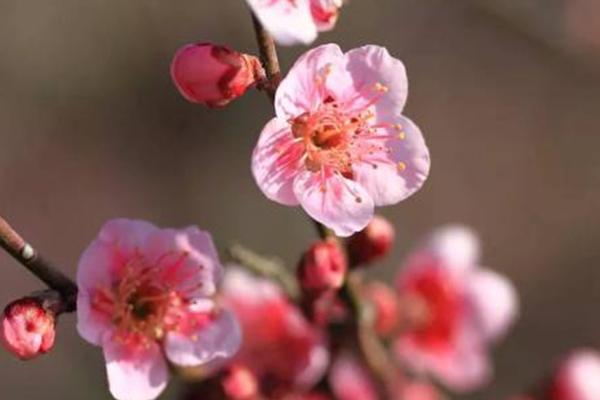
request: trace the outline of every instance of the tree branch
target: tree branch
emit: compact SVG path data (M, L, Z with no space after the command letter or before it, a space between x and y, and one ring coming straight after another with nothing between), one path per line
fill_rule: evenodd
M0 216L0 246L4 249L15 259L50 288L58 292L65 303L62 309L69 312L75 310L76 304L77 287L75 283L43 257L12 228L5 219Z

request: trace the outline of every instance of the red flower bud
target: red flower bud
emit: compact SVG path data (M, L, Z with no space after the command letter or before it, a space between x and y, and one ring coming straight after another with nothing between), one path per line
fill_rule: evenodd
M240 365L234 365L230 367L225 376L222 383L224 388L224 391L228 399L237 400L246 400L255 398L258 393L258 383L256 378L250 370Z
M223 107L233 100L243 95L248 88L254 85L265 76L260 63L256 57L240 53L227 47L206 43L184 45L175 55L171 65L171 78L180 92L187 100L205 105L209 107Z
M39 300L32 298L22 298L8 305L5 310L2 321L2 342L5 348L19 358L23 360L32 359L39 355L50 351L53 346L55 338L55 317L51 312L43 308Z
M333 289L337 289L341 287L343 283L347 269L347 263L345 255L336 240L325 240L317 242L310 247L302 257L298 270L298 277L303 289L310 292L321 292Z
M376 215L364 230L353 235L348 242L348 247L353 265L369 264L383 257L389 253L395 238L395 231L393 226L388 220L383 217Z
M382 336L387 336L393 333L399 324L400 316L400 310L397 296L394 290L382 283L376 282L371 282L366 288L366 296L373 306L375 310L375 317L374 328L377 333Z

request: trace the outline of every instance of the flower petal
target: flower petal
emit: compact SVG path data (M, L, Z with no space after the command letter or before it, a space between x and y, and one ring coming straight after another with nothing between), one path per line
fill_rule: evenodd
M343 353L334 361L329 378L329 382L336 397L341 400L374 400L378 398L375 384L369 374L355 357L351 355Z
M332 91L337 86L344 87L350 85L349 76L341 68L345 62L344 55L337 44L325 44L308 51L299 58L290 70L277 89L275 100L276 115L280 118L287 120L294 118L306 112L315 110L322 102L327 93L323 88L326 84Z
M300 43L309 44L315 40L317 36L317 29L310 11L309 0L281 1L246 0L259 20L272 35L277 42L282 45L291 45Z
M387 88L386 92L380 92L378 101L374 104L377 122L392 122L399 118L405 105L408 93L408 82L404 65L401 61L391 56L386 48L373 45L368 45L349 51L346 55L347 69L351 75L354 83L354 92L362 94L359 98L354 100L358 106L370 103L376 94L378 86L382 85Z
M495 340L503 336L517 316L518 312L518 299L516 291L510 281L505 277L497 273L490 270L485 269L472 272L469 277L467 282L468 300L476 321L476 327L481 333L486 340Z
M154 262L157 266L163 268L162 279L181 291L185 291L191 297L204 297L213 295L216 291L216 286L221 278L223 273L221 264L210 233L192 226L184 229L165 229L157 230L153 235L149 236L143 245L144 255Z
M157 398L167 385L168 377L168 371L166 363L158 345L154 342L147 347L141 346L133 348L122 344L109 335L105 339L103 347L110 390L112 396L119 400L151 400Z
M226 310L222 310L216 319L208 324L200 326L199 329L190 336L175 332L169 332L165 339L165 351L169 360L175 364L182 366L200 366L219 359L225 360L234 356L239 349L241 342L242 333L238 323L233 314Z
M419 128L407 118L403 117L397 120L402 126L402 134L391 128L387 130L382 129L380 134L387 134L392 138L386 141L385 146L391 152L367 154L361 163L357 163L353 165L354 178L372 197L376 206L396 204L410 196L421 188L428 176L430 167L430 161L429 152ZM357 145L364 146L372 145L373 139L366 139Z
M295 143L288 121L278 118L273 118L263 129L257 145L254 150L252 158L252 172L259 187L268 198L279 203L292 206L299 204L293 191L293 181L301 168L300 160L304 152L302 143Z
M299 174L294 183L294 191L304 210L314 219L335 231L336 235L344 237L364 229L373 216L374 206L372 198L359 184L330 171L324 171L320 173L314 173L306 171Z
M444 267L457 273L461 273L470 269L476 266L480 255L480 243L479 239L474 231L467 227L459 225L449 225L438 229L428 238L424 246L426 251L434 257L441 261Z

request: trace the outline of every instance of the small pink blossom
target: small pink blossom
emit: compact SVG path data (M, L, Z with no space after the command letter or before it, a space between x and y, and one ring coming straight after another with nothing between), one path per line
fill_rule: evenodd
M56 334L55 329L55 316L49 311L44 309L40 301L34 298L24 298L15 301L8 305L4 311L2 319L2 343L6 349L17 357L23 360L27 360L32 359L51 350L54 344Z
M395 342L395 350L405 364L417 372L428 372L452 389L461 391L473 389L487 382L491 374L491 367L487 349L504 334L518 313L517 296L511 283L503 276L478 266L479 245L475 234L466 228L453 226L441 229L434 233L427 242L410 257L398 276L397 289L403 301L402 311L410 316L402 333Z
M334 28L342 4L342 0L246 0L257 17L278 43L283 45L304 44L309 44L315 40L319 31L328 31Z
M298 267L298 279L303 289L308 292L315 293L321 293L330 290L340 288L344 281L347 270L347 263L345 254L339 244L336 240L323 240L315 243L305 252Z
M240 53L225 46L221 46L209 43L196 43L186 45L179 49L173 59L171 66L171 75L173 82L179 91L188 101L202 104L209 107L223 107L244 94L247 89L255 85L264 75L260 62L256 57Z
M600 399L600 353L593 350L584 349L574 352L565 359L560 365L553 377L549 395L549 400L595 400Z
M348 241L348 248L353 266L358 266L372 263L379 260L388 254L392 247L395 237L395 230L392 224L385 218L376 214L366 228L350 237Z
M247 368L254 373L266 394L274 397L291 391L309 388L321 378L328 364L328 357L323 334L319 329L310 325L298 308L289 301L278 287L270 281L252 276L240 269L229 268L226 273L223 289L223 302L236 313L244 334L244 339L242 347L234 362Z
M348 236L365 228L373 217L374 207L395 204L407 198L422 186L428 174L430 164L428 151L418 126L401 114L407 97L407 80L403 63L389 55L386 49L378 46L364 46L344 54L337 45L329 44L310 50L299 59L278 88L275 100L276 116L264 128L253 154L252 169L255 179L263 193L270 199L285 205L301 205L310 216L333 230L340 236Z
M181 366L206 366L232 357L240 346L241 335L236 319L228 312L217 308L212 299L222 273L222 269L210 235L194 227L179 230L158 228L144 221L119 219L106 222L98 236L88 247L80 259L77 277L79 291L77 303L78 331L83 338L92 344L103 347L110 390L113 396L120 400L150 400L156 398L166 386L168 378L167 358L171 363Z

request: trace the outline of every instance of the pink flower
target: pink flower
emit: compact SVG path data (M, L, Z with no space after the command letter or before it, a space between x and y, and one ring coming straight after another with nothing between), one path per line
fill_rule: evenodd
M333 29L337 20L339 11L342 5L342 0L246 0L257 17L278 43L284 45L291 45L300 43L309 44L315 40L319 31L327 31Z
M234 311L240 322L245 336L242 347L234 362L243 365L255 374L267 395L274 396L296 389L307 389L318 381L325 371L328 363L328 356L323 335L320 330L310 325L298 308L289 301L277 286L268 280L254 277L239 269L229 268L226 273L223 290L223 302Z
M276 115L264 128L253 154L252 169L255 179L263 193L270 199L285 205L301 205L310 216L333 230L340 236L347 236L366 227L373 216L375 206L395 204L407 198L421 187L429 172L429 153L418 127L401 114L407 97L407 81L404 66L400 61L390 56L386 49L376 46L365 46L343 54L337 45L330 44L321 46L309 51L298 60L277 90L275 101Z
M340 288L343 284L346 275L347 265L345 254L336 240L323 240L315 243L305 252L300 262L298 269L298 279L303 289L308 292L315 293L321 293L330 290Z
M504 334L518 313L517 296L510 282L502 276L489 270L478 267L479 244L475 234L465 227L452 226L437 230L424 245L413 254L400 272L397 284L399 294L403 300L402 308L407 325L395 343L395 350L405 364L417 372L428 372L454 390L469 390L486 383L492 372L487 349Z
M171 77L179 92L189 101L202 104L211 107L222 107L244 94L247 89L255 85L265 75L260 62L256 57L240 53L225 46L220 46L209 43L187 44L179 49L173 59L171 66Z
M352 265L356 266L368 264L375 262L387 255L391 249L395 238L395 230L392 224L385 218L376 214L366 228L350 237L348 243L348 249L352 261Z
M80 259L77 280L79 291L77 305L79 334L89 343L103 347L111 394L119 400L148 400L156 398L166 386L168 378L167 358L171 363L182 366L208 366L233 356L240 345L241 335L238 325L232 314L216 308L213 299L222 270L210 235L194 227L179 230L158 228L144 221L119 219L106 222L98 236L88 247Z
M55 329L55 318L53 314L44 308L36 298L24 298L15 301L8 305L5 310L2 319L2 343L6 349L17 357L23 360L28 360L34 358L51 350L54 344L56 334Z
M595 400L600 399L600 353L593 350L584 349L574 352L563 361L554 375L549 396L549 400Z

